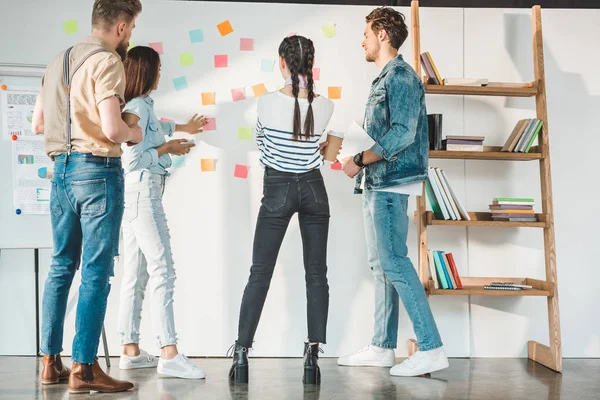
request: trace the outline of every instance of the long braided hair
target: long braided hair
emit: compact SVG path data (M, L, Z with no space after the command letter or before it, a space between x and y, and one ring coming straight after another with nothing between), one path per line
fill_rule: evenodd
M295 99L295 104L293 122L293 139L298 140L302 138L307 140L314 136L314 118L312 106L314 95L313 65L315 52L313 42L302 36L294 35L285 38L280 45L279 50L279 56L283 57L291 73L292 83L292 92ZM299 75L306 76L308 83L307 89L309 105L304 125L303 132L301 128L301 117L300 106L298 101L299 87Z

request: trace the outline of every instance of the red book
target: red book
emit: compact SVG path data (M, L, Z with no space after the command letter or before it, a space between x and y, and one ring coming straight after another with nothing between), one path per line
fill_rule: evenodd
M462 283L460 279L452 253L446 253L447 257L450 264L450 267L458 287L458 289L462 289L463 287Z

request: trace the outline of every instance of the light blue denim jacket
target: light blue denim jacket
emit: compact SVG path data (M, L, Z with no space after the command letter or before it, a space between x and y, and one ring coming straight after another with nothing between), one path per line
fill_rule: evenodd
M122 113L130 113L139 117L139 125L143 133L143 140L139 143L131 147L127 147L123 146L124 152L122 157L125 173L140 170L147 170L152 173L163 175L168 175L166 169L170 167L172 163L170 155L166 153L159 157L156 148L160 146L166 142L165 135L171 137L175 129L175 123L160 121L156 116L154 112L154 100L149 96L145 95L140 97L135 98L128 102Z
M426 180L428 164L428 130L424 88L420 79L411 66L407 64L399 54L385 66L379 75L373 82L365 112L364 129L375 142L371 150L383 159L366 167L356 178L355 193L362 193L360 186L363 173L365 174L365 189L379 189L417 181Z

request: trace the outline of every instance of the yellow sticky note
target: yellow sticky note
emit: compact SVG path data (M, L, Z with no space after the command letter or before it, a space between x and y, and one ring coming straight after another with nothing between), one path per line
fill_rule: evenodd
M243 127L238 129L238 139L241 140L252 140L252 129L249 127Z
M68 34L77 33L78 31L78 25L76 20L74 19L72 20L71 20L63 22L63 25L65 33Z
M184 53L180 55L180 62L181 66L189 66L193 65L194 61L193 62L193 57L192 53Z
M331 38L335 36L336 36L336 28L335 24L326 24L328 25L323 25L321 28L323 33L326 38Z
M215 170L215 160L213 159L201 159L201 171L204 172L214 172Z
M205 105L214 105L215 103L215 93L213 92L206 92L201 94L202 100L202 104Z
M328 98L331 99L341 99L341 95L342 87L334 87L330 86L329 88L328 86Z
M257 98L267 93L267 90L264 84L265 83L262 83L251 87L256 98L257 96Z
M225 36L233 32L233 29L229 20L227 20L217 25L217 27L219 31L222 36Z
M134 46L135 48L135 46L134 42L129 42L128 51L132 49Z

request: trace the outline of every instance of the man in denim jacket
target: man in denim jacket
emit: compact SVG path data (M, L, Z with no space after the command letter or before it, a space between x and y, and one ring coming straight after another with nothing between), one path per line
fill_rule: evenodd
M416 376L448 368L448 363L437 328L422 285L410 260L406 243L408 227L407 205L410 194L422 195L422 181L427 177L428 159L428 140L427 117L423 85L417 74L403 59L398 50L408 36L408 31L402 14L390 8L383 7L374 10L366 18L367 25L363 44L367 61L376 63L381 72L372 84L365 115L364 129L375 142L371 148L343 160L343 170L350 178L356 178L355 193L363 193L363 204L369 265L375 277L375 323L372 343L356 353L339 359L338 365L392 367L389 374L399 376ZM397 341L399 306L399 294L413 325L419 350L401 364L394 366Z

